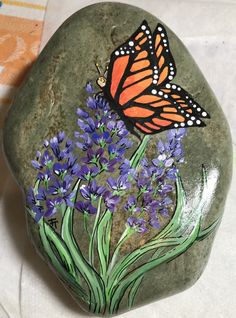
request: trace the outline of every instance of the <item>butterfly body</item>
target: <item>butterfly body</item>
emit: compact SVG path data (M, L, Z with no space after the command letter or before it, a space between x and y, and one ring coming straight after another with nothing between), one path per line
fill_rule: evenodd
M106 81L102 80L100 86L105 96L110 102L111 106L120 116L125 122L128 127L133 130L135 128L145 134L155 134L164 130L173 128L190 127L192 126L201 127L206 125L201 118L210 118L209 114L180 86L172 82L175 76L177 71L174 59L170 51L169 42L165 28L159 23L153 34L146 21L143 22L134 34L122 45L115 50L111 55L110 63L108 67Z

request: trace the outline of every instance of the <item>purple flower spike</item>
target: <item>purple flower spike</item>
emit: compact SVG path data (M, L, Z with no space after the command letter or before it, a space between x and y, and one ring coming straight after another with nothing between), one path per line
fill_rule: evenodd
M62 143L64 141L65 137L65 132L61 131L63 132L59 132L57 136L58 142L58 143Z
M77 115L82 118L85 119L89 118L89 113L79 108L77 108Z
M137 204L137 198L134 196L129 196L128 200L124 207L127 212L134 213L139 213L141 210L142 209L136 206Z
M36 199L40 201L45 201L47 198L47 193L45 188L41 187L38 189L38 194L36 195Z
M77 203L76 201L75 207L78 211L84 214L95 214L97 213L97 209L94 207L93 206L89 201L84 202L82 201L78 201Z
M147 227L146 229L146 224L147 222L142 218L137 218L132 216L127 219L127 223L130 227L135 229L138 233L144 233L148 231Z
M54 137L50 139L50 146L54 154L59 161L63 159L63 157L62 157L58 141L58 138L56 137Z
M106 158L101 158L100 161L101 166L102 170L109 172L114 172L115 168L113 167L116 165L118 161L118 159L107 160Z
M79 134L78 133L77 138L81 138L82 140L82 142L78 142L76 143L77 147L83 150L84 151L85 151L89 149L93 146L93 143L88 133L85 133L81 135Z
M67 171L67 164L55 163L53 166L53 170L55 174L59 176L63 174Z
M92 83L90 82L89 81L86 85L85 90L86 88L87 93L92 94L94 93L94 89Z
M97 108L97 103L95 99L91 97L88 97L87 102L88 109L89 108L93 110L96 110Z
M77 175L79 178L85 181L89 181L93 178L99 173L99 169L96 167L91 167L93 168L88 167L85 165L83 165Z
M36 160L32 160L31 162L33 167L38 170L41 170L43 168L41 164L37 161Z
M95 180L94 180L90 182L88 186L86 185L82 185L80 188L80 192L84 199L85 198L87 200L92 200L94 201L105 192L106 188L103 186L98 186Z
M117 178L119 179L115 179L111 177L110 177L107 179L107 183L113 191L122 191L130 188L131 185L130 184L127 179L127 176L121 176Z
M154 218L151 218L149 222L152 227L156 229L159 229L160 228L160 224L157 218L156 217L152 217Z
M104 195L104 201L107 208L112 212L114 212L116 207L120 200L120 197L116 195L111 195L113 194L109 191L106 191Z
M103 148L105 147L107 143L111 143L112 142L112 138L110 136L109 132L105 132L100 135L100 134L95 133L92 135L92 139L95 143L96 144L102 147Z
M47 210L45 214L46 217L50 217L56 213L57 213L60 208L63 201L61 198L55 198L51 199L48 199L46 202Z
M41 159L41 163L43 166L47 166L51 167L50 166L53 161L54 157L51 155L50 154L48 150L46 150L43 155Z
M36 204L36 201L34 193L32 186L31 188L29 188L27 195L27 202L30 207Z

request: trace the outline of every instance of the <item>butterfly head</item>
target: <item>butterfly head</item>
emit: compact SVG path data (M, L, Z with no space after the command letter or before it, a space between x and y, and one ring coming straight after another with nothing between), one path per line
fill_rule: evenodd
M106 86L107 78L106 80L106 75L108 68L107 66L106 69L104 73L103 74L98 64L97 62L96 65L95 63L99 76L96 82L98 86L102 89Z

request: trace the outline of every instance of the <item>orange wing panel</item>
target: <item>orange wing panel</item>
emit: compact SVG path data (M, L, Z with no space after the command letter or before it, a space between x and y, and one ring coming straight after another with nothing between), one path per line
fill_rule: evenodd
M135 106L133 107L128 108L123 111L124 113L127 117L140 118L145 118L153 115L154 113L154 112L148 109L147 109L140 107Z
M129 56L127 55L128 56L124 56L117 59L114 63L112 74L111 87L111 89L110 89L112 97L114 98L118 88L120 82L125 72L129 60Z
M141 93L152 84L152 79L147 79L142 81L141 81L125 89L124 90L121 94L119 100L119 104L123 106L125 104L137 96Z

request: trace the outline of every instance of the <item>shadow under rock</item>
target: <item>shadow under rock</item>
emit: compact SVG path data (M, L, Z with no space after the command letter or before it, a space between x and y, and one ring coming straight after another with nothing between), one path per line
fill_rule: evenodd
M12 245L18 255L19 253L19 263L21 258L22 260L27 263L48 286L53 294L57 297L59 302L64 303L64 305L72 311L88 318L88 314L85 312L78 306L59 280L52 272L47 265L36 253L35 249L33 247L27 234L27 230L24 205L24 200L22 192L14 179L6 162L6 159L3 152L2 139L2 133L0 138L0 173L1 177L0 182L0 197L3 203L3 212L9 236L12 241Z

